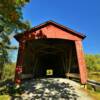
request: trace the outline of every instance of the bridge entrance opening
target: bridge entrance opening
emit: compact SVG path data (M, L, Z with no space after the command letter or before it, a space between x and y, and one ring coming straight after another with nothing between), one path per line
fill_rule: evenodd
M23 74L32 74L32 77L37 78L48 78L53 77L51 78L55 77L59 78L60 77L66 77L66 73L74 72L75 73L79 73L79 72L77 64L76 54L75 45L73 41L66 40L60 39L40 39L36 40L30 40L26 42L25 47L24 59L23 68Z

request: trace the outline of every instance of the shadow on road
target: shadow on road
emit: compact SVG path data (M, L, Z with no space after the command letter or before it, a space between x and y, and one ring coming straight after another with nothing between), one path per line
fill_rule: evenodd
M52 78L48 78L46 79L32 79L24 81L19 88L15 89L14 84L10 84L12 83L9 84L11 85L6 92L6 94L8 94L11 96L11 100L35 100L35 99L42 100L48 100L50 97L50 100L62 100L60 99L65 100L77 100L78 96L79 97L75 91L74 87L69 84L70 83L63 82L58 78L59 79L55 78L57 79ZM16 94L20 94L18 95L16 97Z

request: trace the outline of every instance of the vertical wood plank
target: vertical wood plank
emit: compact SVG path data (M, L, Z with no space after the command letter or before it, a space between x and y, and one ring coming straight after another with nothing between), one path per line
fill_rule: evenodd
M69 55L68 66L68 70L67 74L71 73L70 72L71 63L72 59L72 48L70 48L69 51ZM69 76L68 77L69 79Z
M82 41L75 41L76 51L77 55L78 65L80 73L81 82L82 84L86 84L87 80L87 71L85 61L83 50L82 45Z

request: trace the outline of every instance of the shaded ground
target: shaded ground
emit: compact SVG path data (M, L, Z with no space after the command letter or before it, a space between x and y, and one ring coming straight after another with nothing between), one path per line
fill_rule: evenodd
M88 94L85 93L79 89L80 85L74 82L67 79L57 78L55 79L51 78L47 78L49 79L45 79L31 80L27 81L23 83L24 90L22 94L21 95L18 100L91 100L93 99L89 97Z
M16 95L15 96L14 89L11 90L10 88L10 91L8 91L11 98L10 100L94 100L84 91L83 90L78 83L72 81L64 78L48 78L46 79L32 79L24 81L20 88L18 89L21 91L17 91L16 94L18 93L20 94Z

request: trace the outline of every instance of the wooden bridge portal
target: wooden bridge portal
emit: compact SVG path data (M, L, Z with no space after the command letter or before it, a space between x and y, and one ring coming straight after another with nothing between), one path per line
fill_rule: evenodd
M27 31L22 34L17 34L15 37L18 42L19 42L18 59L17 58L16 73L15 78L17 79L19 75L18 69L22 68L22 70L21 74L24 75L30 75L34 78L40 78L57 77L68 77L69 74L77 74L80 78L82 84L85 84L87 81L87 72L85 62L84 55L82 47L82 40L86 37L80 33L76 32L72 30L67 27L61 25L55 22L51 21L48 21Z

